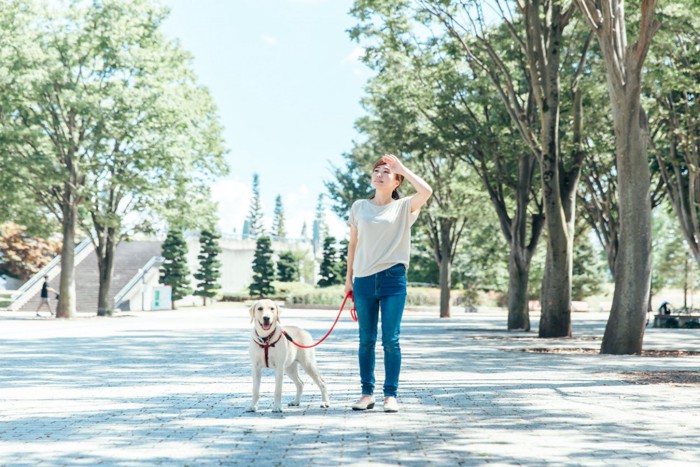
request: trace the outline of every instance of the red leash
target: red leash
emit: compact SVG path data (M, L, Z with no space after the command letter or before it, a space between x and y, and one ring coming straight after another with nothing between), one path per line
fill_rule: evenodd
M357 322L357 317L355 308L354 303L354 299L351 291L346 294L337 316L333 324L325 336L315 343L307 346L296 343L292 338L287 332L283 330L282 332L284 335L291 343L300 348L312 348L317 346L321 343L330 335L338 321L344 309L346 303L349 297L353 301L353 305L350 311L351 316L354 321Z

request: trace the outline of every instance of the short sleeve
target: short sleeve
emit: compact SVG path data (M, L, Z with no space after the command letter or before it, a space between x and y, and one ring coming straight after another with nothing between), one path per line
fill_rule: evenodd
M411 205L412 199L414 195L407 197L401 199L405 204L401 207L404 209L409 221L409 225L412 226L416 221L420 212L420 208L414 212L411 212Z
M357 202L354 202L349 211L348 218L348 225L352 226L356 228L357 228L357 224L356 211Z

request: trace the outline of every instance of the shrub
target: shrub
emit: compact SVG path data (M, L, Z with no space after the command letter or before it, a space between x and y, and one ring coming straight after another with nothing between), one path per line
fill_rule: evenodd
M669 318L662 322L660 327L665 328L679 328L679 320L676 318Z

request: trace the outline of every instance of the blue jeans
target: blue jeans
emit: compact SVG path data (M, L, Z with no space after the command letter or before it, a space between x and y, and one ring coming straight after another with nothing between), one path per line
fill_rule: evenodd
M396 397L401 364L401 354L399 342L400 325L406 300L406 267L402 264L397 264L387 269L366 277L358 277L353 280L353 292L359 327L359 362L362 394L372 395L374 391L375 381L374 371L375 367L375 352L378 330L378 322L381 308L382 343L384 354L385 378L383 389L385 397Z

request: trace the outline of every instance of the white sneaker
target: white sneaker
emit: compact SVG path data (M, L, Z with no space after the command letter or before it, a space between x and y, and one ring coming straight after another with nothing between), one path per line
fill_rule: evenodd
M364 411L363 410L373 409L375 405L375 400L374 396L370 395L363 395L358 401L351 405L352 410Z
M395 397L386 397L384 401L384 412L391 413L395 413L399 411L399 406L397 401Z

